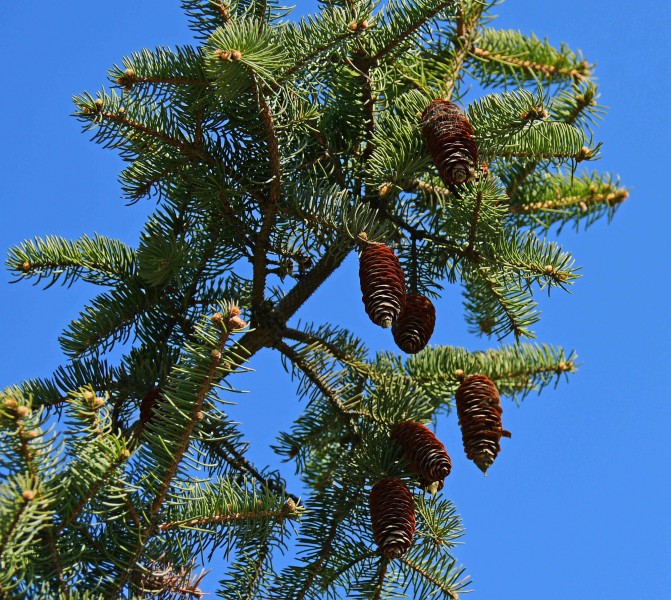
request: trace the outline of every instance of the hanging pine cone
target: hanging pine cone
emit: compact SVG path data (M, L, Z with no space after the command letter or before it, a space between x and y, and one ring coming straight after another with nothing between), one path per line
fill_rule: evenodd
M431 431L424 425L410 419L392 426L391 437L402 448L404 456L410 463L412 471L418 475L423 486L426 487L435 482L442 482L450 473L452 465L451 460L444 446Z
M361 289L363 294L363 300L366 312L372 321L381 327L388 328L397 320L404 308L406 296L405 291L405 279L398 259L390 248L381 243L368 243L360 256L360 267L359 272Z
M447 100L437 99L430 103L422 115L422 127L429 151L440 175L446 185L458 185L467 182L471 177L478 163L478 151L474 140L472 126L459 107Z
M500 450L499 442L502 436L511 437L510 433L502 428L502 411L499 394L495 385L487 376L479 374L466 377L459 386L456 393L456 406L466 455L485 473L493 463Z
M431 300L419 294L411 294L406 297L406 301L404 309L396 323L391 327L394 340L399 348L409 354L415 354L422 350L428 343L434 330L436 318L436 312Z
M140 421L143 426L147 424L154 416L156 405L160 400L162 391L160 387L154 387L147 392L143 398L140 405Z
M406 552L412 543L416 523L414 509L414 499L408 488L399 478L390 477L377 481L372 488L369 499L369 503L374 541L386 558L398 558Z

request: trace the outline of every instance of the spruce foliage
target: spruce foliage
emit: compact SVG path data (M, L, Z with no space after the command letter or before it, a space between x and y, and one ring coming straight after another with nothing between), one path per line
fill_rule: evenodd
M519 32L491 28L491 0L324 0L317 14L294 22L275 0L182 0L195 45L141 51L111 67L107 88L74 96L75 116L95 142L118 152L126 164L119 180L128 201L157 200L135 249L97 234L72 241L53 236L27 241L10 250L6 264L17 280L69 285L79 279L102 289L59 337L66 362L49 378L27 380L0 393L0 595L9 598L200 598L201 565L214 557L229 559L218 593L226 599L397 598L410 588L417 598L456 598L469 585L467 574L451 553L463 530L456 509L444 493L425 491L390 435L393 425L410 419L423 424L453 413L455 393L464 375L485 374L504 396L518 400L576 372L576 353L528 341L540 316L532 295L538 290L568 289L578 276L572 257L547 233L612 217L627 195L616 176L581 167L601 151L591 128L602 113L591 67L577 52ZM462 284L467 323L495 346L477 353L451 346L429 346L414 356L370 352L362 340L340 324L295 322L300 307L351 253L378 241L393 249L415 293L437 300L447 284ZM304 486L301 498L288 490L280 472L250 463L241 429L226 414L249 358L263 348L274 348L294 378L305 409L289 432L278 432L277 455L295 466ZM481 162L467 184L445 188L428 152L419 117L439 97L457 103L472 124ZM413 543L404 555L387 559L374 542L368 505L371 486L386 477L400 479L413 493L416 524ZM146 424L139 421L142 397L157 386L162 391ZM276 559L287 551L292 564L280 569ZM470 92L473 82L488 93L478 98Z

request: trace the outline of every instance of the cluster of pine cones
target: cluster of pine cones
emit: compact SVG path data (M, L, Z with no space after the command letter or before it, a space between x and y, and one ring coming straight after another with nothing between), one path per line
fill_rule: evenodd
M368 242L364 233L360 238L366 245L360 256L360 281L365 310L374 323L384 328L391 327L394 340L399 348L409 354L417 353L427 345L435 327L436 312L431 300L417 293L406 294L405 278L398 259L390 248L383 244ZM448 186L456 186L467 182L473 174L478 163L478 155L471 125L459 108L448 100L438 99L429 104L422 116L422 130L434 162L441 177Z
M485 473L493 463L500 450L500 437L510 437L510 433L502 428L500 397L495 385L486 375L476 374L463 379L456 393L456 401L464 448L467 456ZM406 553L412 543L416 522L413 496L407 485L398 477L385 477L373 485L369 498L373 537L383 556L396 559ZM391 438L400 448L421 488L435 493L443 488L445 478L450 474L452 466L451 459L444 446L426 426L415 421L408 420L394 425L391 430Z
M418 294L406 294L405 279L399 261L390 248L381 243L367 243L360 257L360 280L366 312L374 323L383 327L391 326L395 343L406 353L414 354L426 346L434 330L436 313L430 300ZM510 433L502 428L500 397L495 384L485 375L476 374L463 378L455 395L465 454L485 473L500 452L500 437L510 437ZM458 107L449 101L440 99L431 103L422 114L423 133L439 174L448 187L461 185L472 177L478 164L478 155L471 125ZM413 496L407 485L398 477L386 477L373 484L369 499L373 537L384 557L400 558L411 547L416 525ZM400 448L421 488L435 493L442 488L452 466L451 459L444 446L426 426L415 421L409 420L393 425L390 436Z

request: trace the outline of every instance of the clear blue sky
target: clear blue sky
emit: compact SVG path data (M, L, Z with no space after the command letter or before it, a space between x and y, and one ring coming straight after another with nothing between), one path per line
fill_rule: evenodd
M657 600L671 599L671 490L666 443L671 434L670 363L669 200L664 181L668 174L671 10L668 0L646 0L636 4L622 0L517 0L500 5L498 23L581 49L590 62L596 62L602 103L611 108L596 135L605 142L598 170L618 172L632 193L611 225L598 224L579 236L567 230L561 239L584 269L571 295L558 293L542 301L543 319L537 330L538 340L577 349L583 364L578 375L555 391L529 397L519 409L504 399L504 424L513 434L486 479L463 457L455 415L439 424L438 433L450 449L455 465L445 490L455 501L466 526L465 544L455 552L474 580L473 600L507 599L530 600L631 598ZM106 69L134 49L191 42L190 34L177 0L117 0L113 3L71 1L39 3L3 2L0 8L0 51L4 62L0 98L0 172L2 176L0 238L2 250L33 236L57 234L72 238L95 231L135 245L150 203L125 207L116 177L122 164L114 154L90 143L72 117L71 95L86 90L93 92L105 83ZM0 386L49 373L62 361L56 338L96 289L84 286L43 290L24 284L10 286L7 272L0 274L1 343ZM246 375L237 385L251 391L231 412L252 442L252 458L260 463L278 464L267 446L301 411L292 387L275 356L266 351L253 359L258 373ZM354 256L303 309L301 318L344 323L364 337L372 349L390 348L389 341L367 319L361 307ZM457 288L438 303L439 323L433 342L479 348L488 344L467 334ZM314 2L302 2L297 12L309 12ZM217 578L215 571L207 588L212 590Z

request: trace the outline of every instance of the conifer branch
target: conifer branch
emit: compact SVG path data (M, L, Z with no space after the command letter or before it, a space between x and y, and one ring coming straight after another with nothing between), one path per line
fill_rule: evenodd
M50 531L45 531L44 538L45 536L49 550L49 556L51 565L54 572L57 588L66 598L70 596L69 591L66 586L63 577L59 554L53 531L49 530Z
M447 0L440 3L421 17L411 24L403 31L398 34L396 38L387 44L375 54L372 58L373 63L377 63L385 56L395 49L399 45L440 12L455 2L455 0Z
M485 2L477 3L468 19L464 13L464 7L462 2L456 21L456 28L455 35L452 40L456 50L451 62L451 68L448 72L450 78L446 83L442 94L445 99L451 100L454 94L464 64L470 52L476 38L479 19L485 7Z
M386 576L389 563L389 559L385 558L380 559L378 579L373 600L380 600L384 587L384 583Z
M255 83L254 87L261 111L267 144L271 179L270 183L268 200L261 208L263 217L261 227L257 233L253 255L253 277L251 299L252 308L255 318L259 323L261 306L264 300L267 271L268 250L281 196L281 172L280 155L278 141L273 114L263 94L263 90Z
M0 559L2 558L6 549L7 545L13 534L20 520L28 505L28 501L22 500L22 502L11 521L10 522L4 535L0 540Z
M553 211L560 211L569 207L578 206L581 210L585 211L591 206L601 204L611 207L623 202L628 198L629 194L628 190L621 188L608 193L590 193L583 195L570 196L533 203L514 204L509 206L510 213L523 213Z
M273 346L291 361L293 365L303 372L310 381L321 391L323 395L332 406L337 414L341 417L350 429L354 429L353 419L353 415L346 409L342 400L337 393L304 359L290 346L281 340L278 340Z
M121 454L116 461L113 461L94 484L90 486L86 494L81 498L79 502L70 513L59 525L55 527L54 533L58 535L68 526L77 519L85 507L97 494L100 489L122 464L126 461L128 457Z
M292 511L285 508L278 511L240 512L236 512L229 515L217 514L194 518L184 521L180 521L164 523L158 525L158 530L163 531L184 528L202 527L208 525L226 524L227 523L257 519L275 520L288 518L288 516Z
M190 419L180 434L177 447L174 451L170 464L162 476L149 510L148 523L144 530L139 533L137 541L133 549L128 565L135 565L142 554L147 544L153 535L157 527L161 509L170 489L173 480L178 471L180 464L190 445L191 437L197 421L196 414L201 410L207 394L215 380L215 376L221 365L224 347L230 335L227 329L223 327L219 336L217 347L212 353L212 357L204 380L201 384L194 403L190 411ZM127 569L118 578L113 589L115 594L120 593L128 581L133 571L132 567Z
M269 555L269 547L267 543L263 543L261 547L258 559L257 559L252 578L249 582L248 591L244 600L253 600L254 596L259 584L259 580L263 572L263 564Z
M522 59L512 56L507 56L499 53L495 53L480 47L476 47L472 50L474 56L483 60L488 60L516 67L535 71L547 79L550 79L555 76L572 78L577 81L585 81L590 74L589 66L585 60L581 65L581 68L565 68L552 65L541 64L531 61Z
M339 511L333 515L332 521L327 533L322 539L321 544L321 550L315 563L304 567L309 573L309 574L304 584L296 596L296 600L304 600L308 591L310 590L317 576L322 570L322 568L330 556L333 550L333 546L339 526L347 516L353 505L351 500L343 510Z
M481 191L478 191L476 195L476 204L473 211L470 227L470 230L468 244L466 252L470 254L473 252L475 243L476 241L478 220L483 199L483 195Z
M452 600L459 600L459 593L453 588L444 584L444 582L434 577L424 569L406 556L402 556L399 560L432 584L435 588L439 590Z
M96 114L105 119L141 133L158 140L168 145L176 148L186 155L192 155L211 164L217 164L216 160L201 150L190 144L172 137L162 132L153 129L141 123L132 120L122 114L116 114L100 110Z
M203 439L203 443L208 446L213 453L222 458L233 468L243 474L249 474L260 483L262 487L267 489L277 494L291 498L295 503L300 504L300 498L289 492L275 480L266 477L240 452L228 440L219 438L212 442ZM205 425L206 431L209 427ZM225 448L225 452L221 449Z

